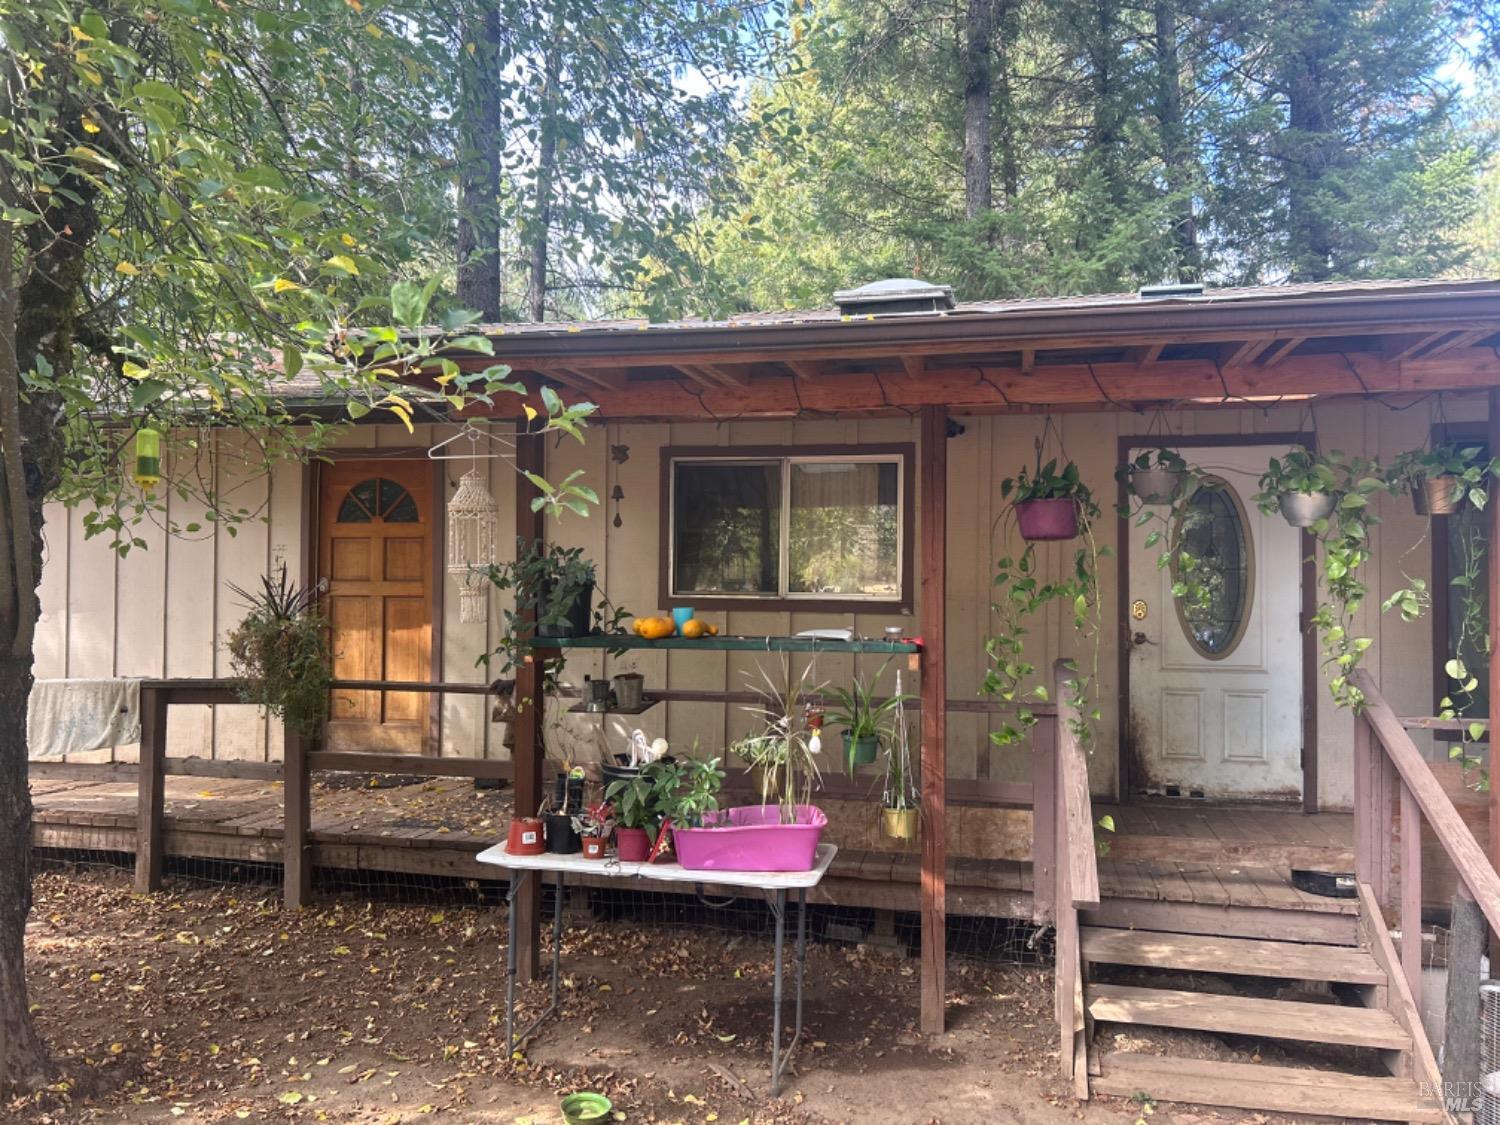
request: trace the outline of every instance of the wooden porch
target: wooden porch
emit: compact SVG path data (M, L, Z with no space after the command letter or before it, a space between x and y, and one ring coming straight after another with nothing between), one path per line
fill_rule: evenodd
M1174 918L1213 932L1216 915L1233 912L1239 925L1270 924L1272 912L1294 912L1306 919L1281 919L1311 934L1347 930L1352 903L1306 894L1291 885L1291 864L1331 871L1352 871L1352 819L1348 814L1261 809L1134 805L1097 808L1118 826L1099 862L1103 919L1122 924L1146 920L1168 903ZM495 872L473 862L474 855L500 837L514 807L510 789L477 790L469 779L443 777L384 787L323 781L312 787L309 836L312 866L335 875L340 871L492 879ZM188 762L182 767L212 769L218 775L176 774L164 778L163 848L167 861L195 859L280 865L283 839L281 768L274 764ZM33 764L34 846L71 852L135 854L138 822L138 771L132 766L58 766ZM874 846L881 837L861 824L836 823L830 827L841 853L815 900L827 905L910 911L919 909L919 854ZM954 855L947 863L949 914L1022 919L1032 915L1032 870L1028 859ZM221 776L227 769L261 776Z

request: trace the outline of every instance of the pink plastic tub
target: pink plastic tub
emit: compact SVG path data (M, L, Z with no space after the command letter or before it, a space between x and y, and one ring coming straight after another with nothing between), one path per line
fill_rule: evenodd
M683 868L693 870L743 871L808 871L814 866L817 847L828 818L819 808L805 805L797 805L797 824L780 824L780 807L774 804L730 808L719 814L720 826L694 829L673 829L673 836L679 861Z

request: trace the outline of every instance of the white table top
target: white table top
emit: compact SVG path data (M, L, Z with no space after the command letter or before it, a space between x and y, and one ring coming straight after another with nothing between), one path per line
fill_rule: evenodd
M622 863L611 857L603 860L586 858L581 854L563 855L548 853L524 856L511 855L503 842L476 855L477 862L515 869L587 873L596 876L619 878L637 878L661 881L710 884L716 887L734 886L761 889L794 889L815 887L825 875L838 849L834 844L820 843L817 849L814 867L806 872L752 872L713 870L688 870L675 863Z

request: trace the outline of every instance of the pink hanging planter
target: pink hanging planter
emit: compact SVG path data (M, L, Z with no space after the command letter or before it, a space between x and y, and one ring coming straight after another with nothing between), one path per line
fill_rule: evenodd
M792 872L811 870L815 863L817 847L828 818L816 806L800 805L796 806L796 824L781 824L781 807L775 803L731 808L718 813L713 827L673 828L673 836L679 862L683 868L693 870Z
M1056 541L1076 538L1079 533L1078 503L1070 499L1036 499L1020 501L1014 505L1020 534L1026 541Z

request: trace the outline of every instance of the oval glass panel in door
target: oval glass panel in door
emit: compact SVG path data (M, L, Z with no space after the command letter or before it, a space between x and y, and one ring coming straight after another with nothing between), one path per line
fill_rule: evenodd
M1190 498L1178 528L1180 549L1173 558L1173 581L1187 586L1189 592L1175 599L1178 619L1192 647L1206 659L1224 659L1240 642L1250 615L1253 592L1253 548L1249 536L1249 522L1236 492L1225 482L1211 479Z

